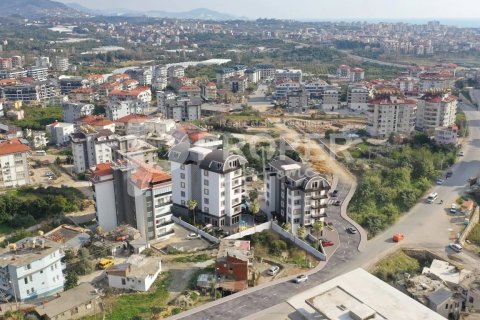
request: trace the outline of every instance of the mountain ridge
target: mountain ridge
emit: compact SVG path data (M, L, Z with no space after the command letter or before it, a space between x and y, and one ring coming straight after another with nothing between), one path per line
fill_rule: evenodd
M69 7L62 3L50 0L9 0L7 1L0 1L0 16L4 17L16 15L26 18L57 17L78 17L87 16L84 12Z

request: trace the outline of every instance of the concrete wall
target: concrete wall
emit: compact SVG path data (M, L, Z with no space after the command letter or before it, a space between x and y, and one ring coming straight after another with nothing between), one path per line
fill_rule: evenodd
M235 240L240 239L246 236L251 235L255 233L264 231L265 230L270 230L271 228L272 223L273 222L269 221L268 222L258 225L240 232L236 233L224 238L225 239L231 240Z
M197 233L209 241L216 244L220 243L219 239L203 231L184 221L178 218L179 217L172 216L172 220L176 223L189 230Z
M480 214L479 212L479 208L478 205L475 209L474 213L471 215L469 223L462 233L458 240L458 242L462 245L464 245L466 239L471 230L473 229L476 224L480 222L479 218Z

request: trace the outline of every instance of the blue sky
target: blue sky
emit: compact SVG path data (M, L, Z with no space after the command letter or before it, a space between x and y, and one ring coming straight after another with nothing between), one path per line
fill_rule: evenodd
M442 19L475 18L480 17L480 0L461 0L457 1L447 0L298 0L292 1L288 0L136 0L132 1L110 0L58 0L65 3L75 2L93 9L122 8L141 10L184 11L197 8L206 8L238 16L245 16L251 18L267 17L272 18L303 19L333 20L342 18L359 20L372 18L377 19Z

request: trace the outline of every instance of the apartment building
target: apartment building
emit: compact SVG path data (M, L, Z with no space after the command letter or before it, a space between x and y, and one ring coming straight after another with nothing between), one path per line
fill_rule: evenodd
M132 90L112 90L109 94L108 98L109 104L113 105L118 104L122 102L128 102L129 104L133 104L134 107L143 111L134 113L143 113L145 109L149 108L152 100L152 96L150 87L138 87ZM118 117L122 117L129 114L124 114ZM116 120L116 118L110 120Z
M75 123L76 120L82 117L86 116L93 115L94 109L94 105L85 103L73 102L66 102L62 104L63 110L63 118L64 122L69 123Z
M30 184L29 167L27 155L30 151L30 147L24 144L17 138L12 139L0 142L0 168L1 172L0 179L0 187L5 188L22 186Z
M228 86L229 88L232 93L244 93L246 89L248 84L247 77L245 76L235 76L228 79Z
M138 68L127 70L125 73L129 75L131 79L134 79L138 81L141 86L150 86L152 83L153 74L152 67L144 67L142 68Z
M289 81L301 83L302 81L302 77L303 75L302 70L298 69L277 69L275 73L275 81L278 82L284 82Z
M158 110L163 114L166 119L172 119L176 121L186 121L197 120L201 118L201 100L191 100L187 98L181 98L177 97L173 94L164 93L160 93L157 97L157 102Z
M424 72L419 75L419 87L421 92L426 92L432 90L440 90L453 89L454 87L456 78L452 73L448 72Z
M70 65L69 63L69 59L65 57L55 56L52 63L52 69L58 72L63 72L68 70Z
M339 94L340 88L336 86L329 86L324 88L322 95L322 109L325 111L333 111L338 109L339 107Z
M113 157L112 152L112 147L116 146L118 142L115 135L109 130L100 130L98 131L88 126L81 127L79 132L71 133L71 144L74 163L74 173L82 173L86 171L91 167L97 164L112 161Z
M21 69L12 70L4 69L0 69L0 79L18 79L27 77L27 70Z
M446 144L457 145L458 143L458 128L455 124L448 127L439 127L435 128L435 134L434 141L439 144Z
M347 93L347 104L349 109L353 111L364 112L368 111L368 102L370 97L370 93L369 89L365 86L359 85L349 85Z
M70 135L74 132L75 128L74 123L68 123L55 121L55 122L46 126L46 131L50 137L50 142L55 145L64 145L70 142Z
M134 160L141 163L151 164L155 164L158 159L158 149L134 135L128 135L124 136L119 136L115 138L117 142L112 148L114 161L123 160Z
M157 168L137 162L124 161L120 162L97 164L91 175L96 205L96 215L99 225L106 231L110 231L120 225L127 224L139 230L142 237L148 241L156 241L167 238L174 234L171 209L172 205L172 179L170 175Z
M455 116L457 109L457 97L449 93L427 93L418 99L417 112L416 127L422 130L433 130L438 127L449 127L455 123Z
M65 266L61 261L64 256L63 250L60 244L43 238L30 237L11 244L0 252L0 291L7 296L15 297L19 301L26 301L50 296L58 292L63 290L65 280L63 273Z
M106 271L109 287L113 288L143 292L147 292L156 280L161 271L161 259L155 256L147 257L143 255L131 255L125 263L114 265Z
M167 70L167 74L168 78L180 78L185 76L185 69L183 66L177 65L176 65L169 67Z
M75 89L83 88L87 88L89 86L89 82L88 80L78 76L74 76L60 75L58 79L58 84L60 88L61 93L65 95L69 93L71 91Z
M276 70L274 66L270 64L258 64L254 66L256 67L255 68L259 70L260 74L260 80L270 80L274 79Z
M115 121L121 118L134 114L143 114L145 110L140 106L139 106L133 101L114 101L108 103L105 108L106 118L112 121Z
M325 177L316 172L307 165L293 160L286 156L281 156L269 163L266 169L265 190L265 205L264 210L278 218L282 222L291 224L293 230L288 230L295 234L300 226L311 226L316 220L324 221L328 197L328 192L331 188L330 184Z
M245 75L247 78L249 83L253 83L254 84L258 83L261 79L261 74L260 70L254 67L255 68L250 68L246 70L245 71Z
M350 71L350 82L356 83L361 81L364 80L365 76L365 74L364 69L356 67L357 68L352 68Z
M45 56L41 57L35 57L34 60L34 65L38 67L42 67L49 68L50 66L50 58Z
M221 84L225 82L228 79L236 75L236 70L233 68L222 68L216 71L216 78L217 84Z
M0 88L0 93L3 92L3 96L6 101L21 101L27 103L39 103L48 101L53 98L58 96L59 93L57 88L53 82L47 81L42 82L22 83L18 83L14 85L10 85L6 86Z
M32 78L35 81L46 81L48 77L48 68L42 67L38 67L32 66L27 68L27 76Z
M297 91L301 89L301 85L299 83L293 82L289 81L291 82L286 82L278 83L275 87L275 92L274 94L276 99L286 99L288 95L289 94L295 91Z
M417 101L413 99L408 99L404 97L389 95L379 96L369 101L367 115L367 130L371 136L387 138L392 133L401 133L409 135L410 133L414 131L416 119L417 105Z
M244 184L244 166L247 162L245 158L238 155L230 154L224 150L214 150L202 147L191 147L189 143L183 142L172 148L169 154L169 159L171 164L172 178L174 187L172 192L173 206L172 210L175 215L187 218L194 219L196 223L211 224L218 227L235 225L240 222L242 200L245 195ZM188 210L187 204L189 200L197 201L197 207L194 214Z
M10 58L1 58L0 56L0 68L3 69L12 69L13 67L12 59Z
M212 82L208 82L208 83L201 86L201 95L204 100L209 101L216 101L217 97L217 88L216 84Z
M297 113L302 113L308 110L309 108L309 94L304 90L299 90L288 94L287 97L287 102L286 109L284 109L288 112Z
M342 79L349 80L350 78L350 67L347 65L342 64L337 68L336 75L337 78Z
M324 90L328 85L326 81L322 80L316 80L316 81L305 83L303 85L304 89L309 93L311 99L312 98L317 98L315 99L321 98Z
M201 90L199 86L195 85L190 85L192 86L182 86L178 91L179 97L184 98L190 99L191 100L201 100Z

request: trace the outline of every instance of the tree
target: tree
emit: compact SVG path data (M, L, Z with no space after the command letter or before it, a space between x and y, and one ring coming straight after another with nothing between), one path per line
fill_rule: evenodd
M285 231L290 232L291 232L292 227L291 223L284 223L282 227Z
M72 272L68 272L66 276L66 279L64 287L65 290L71 289L77 286L78 284L78 276L75 272L71 271Z
M304 226L300 226L297 230L297 234L299 238L304 239L306 235L306 228Z
M313 229L317 237L318 243L320 242L320 237L324 235L323 234L324 225L323 221L319 220L317 220L313 225Z
M255 215L256 214L260 211L260 207L258 201L259 200L257 200L253 201L250 205L250 212Z
M192 199L191 199L187 201L187 206L188 210L192 213L193 221L193 225L196 225L196 216L195 211L197 207L198 204L196 200Z
M249 191L249 198L251 202L253 202L257 200L258 200L258 193L257 189L253 189Z

